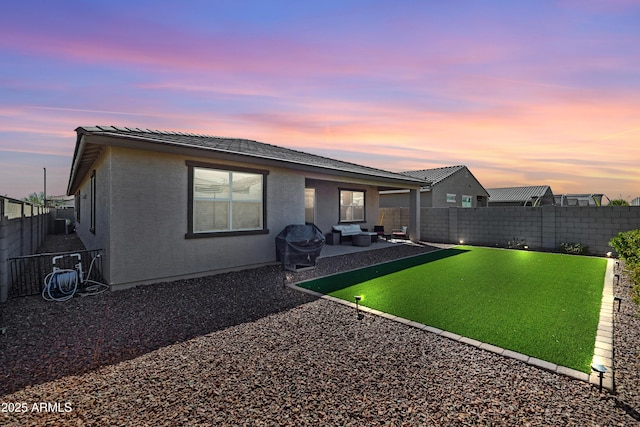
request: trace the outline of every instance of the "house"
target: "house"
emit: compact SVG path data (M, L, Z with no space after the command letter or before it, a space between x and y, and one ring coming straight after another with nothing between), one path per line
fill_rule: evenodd
M315 223L325 234L336 224L358 224L371 230L378 220L379 190L409 190L414 201L409 228L411 240L420 240L419 189L426 183L417 178L254 141L177 132L170 132L106 126L76 128L77 137L67 191L76 201L76 230L87 249L103 249L103 276L112 289L264 265L276 261L275 237L288 224Z
M505 187L507 188L493 188L487 189L489 196L488 207L507 206L531 206L554 205L554 196L550 187L544 186Z
M74 208L74 196L60 195L58 196L51 196L47 198L49 206L52 206L58 208L70 208L68 209Z
M487 206L488 193L465 165L438 168L401 172L404 175L426 181L428 184L422 187L420 191L421 207L480 207ZM380 207L409 207L409 190L393 190L381 191L380 198Z
M563 194L561 195L555 195L554 197L556 206L571 206L575 207L590 206L602 206L602 201L603 197L608 199L607 195L601 194Z
M640 206L640 197L637 197L632 200L630 205L633 206Z

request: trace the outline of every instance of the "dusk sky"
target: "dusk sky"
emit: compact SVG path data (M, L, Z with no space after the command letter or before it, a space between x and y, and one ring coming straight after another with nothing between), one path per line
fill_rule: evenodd
M47 168L47 194L65 194L78 126L108 125L189 132L252 139L396 172L465 164L485 188L530 185L550 185L554 193L605 193L610 199L640 197L640 0L490 1L286 1L22 0L2 2L0 21L0 195L18 198L43 190L43 168Z

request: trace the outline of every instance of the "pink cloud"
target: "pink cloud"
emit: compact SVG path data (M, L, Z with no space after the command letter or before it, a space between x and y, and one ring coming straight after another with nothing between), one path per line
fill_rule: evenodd
M461 14L448 26L429 13L419 20L389 6L384 14L366 10L351 10L349 15L331 17L337 28L305 28L310 22L323 24L326 15L314 21L289 22L290 28L268 32L167 25L155 23L143 17L132 18L100 10L100 26L88 19L77 19L77 26L57 26L42 14L28 28L17 20L0 28L0 49L69 70L65 77L42 77L40 81L7 77L0 84L20 94L0 105L0 132L18 135L21 141L3 140L5 150L72 154L76 125L107 124L194 132L254 139L305 150L342 153L357 162L358 156L384 169L405 170L452 164L476 165L486 186L518 185L532 180L553 182L564 189L607 182L640 188L635 160L639 159L637 113L640 109L633 73L640 68L636 55L615 53L636 45L637 36L626 39L620 33L603 31L585 32L568 30L578 22L536 11L517 24L500 23L501 12L488 10L478 16ZM633 2L566 2L565 14L584 7L606 11L633 8ZM75 82L75 69L81 69L80 83ZM348 21L359 25L339 27ZM90 84L91 73L100 73Z

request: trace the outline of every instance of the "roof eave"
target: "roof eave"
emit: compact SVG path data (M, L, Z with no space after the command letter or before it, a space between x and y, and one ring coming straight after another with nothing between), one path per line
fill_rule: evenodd
M354 178L367 179L377 183L377 185L398 188L418 188L432 183L427 181L393 172L381 170L385 175L375 174L377 170L372 168L371 173L362 172L346 171L336 167L325 166L250 153L242 153L216 148L186 144L175 141L162 141L137 135L129 135L106 131L97 127L78 127L76 131L78 135L74 155L71 174L67 191L69 195L74 194L81 179L78 175L79 165L84 153L87 142L87 137L93 135L121 141L140 141L150 144L143 149L150 149L156 151L162 151L175 152L180 149L195 153L211 153L222 154L224 159L239 161L246 161L250 158L252 163L269 164L282 167L283 164L292 169L307 171L314 171L333 176L342 176ZM142 147L126 144L118 144L140 149ZM98 145L110 145L110 142L98 142ZM366 166L356 165L366 168Z
M79 154L81 153L81 146L84 147L84 140L82 136L77 130L80 128L76 129L77 135L73 158L72 161L70 174L67 189L67 195L69 196L75 194L74 181L75 181L78 168L78 159L80 158Z

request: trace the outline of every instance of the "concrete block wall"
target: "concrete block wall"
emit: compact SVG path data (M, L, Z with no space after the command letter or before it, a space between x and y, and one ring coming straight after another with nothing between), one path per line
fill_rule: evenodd
M457 242L463 239L464 243L491 246L506 246L509 241L524 241L532 248L541 248L541 217L539 209L521 207L517 209L513 209L506 207L499 207L495 208L455 208L458 219L458 230L450 230L450 242Z
M53 212L52 219L61 219L70 220L73 225L75 222L75 209L73 208L51 208L50 210Z
M568 207L556 208L556 239L558 243L579 243L589 246L589 253L604 254L612 249L608 244L609 240L619 232L635 229L640 229L640 207L632 206L606 206L602 207Z
M386 233L390 233L394 229L399 229L403 226L409 226L410 221L409 208L405 207L402 208L379 208L378 213L379 218L375 225L383 225ZM424 241L424 235L423 238Z
M539 207L438 208L421 208L421 233L423 241L450 243L459 243L462 239L466 244L505 247L508 241L524 240L529 247L536 250L558 250L561 243L578 243L588 246L590 254L603 255L612 250L607 242L619 232L640 228L640 206L570 207L543 206ZM404 223L402 208L384 208L385 216L384 224L386 229L397 228Z
M423 241L440 242L444 242L449 240L449 208L431 208L429 209L422 209L421 214L421 236ZM425 224L429 224L429 227L425 227Z
M49 211L41 207L36 207L21 201L7 199L0 197L0 303L7 302L10 276L8 258L17 257L34 253L47 236L49 228ZM16 214L16 205L20 205L20 215Z

